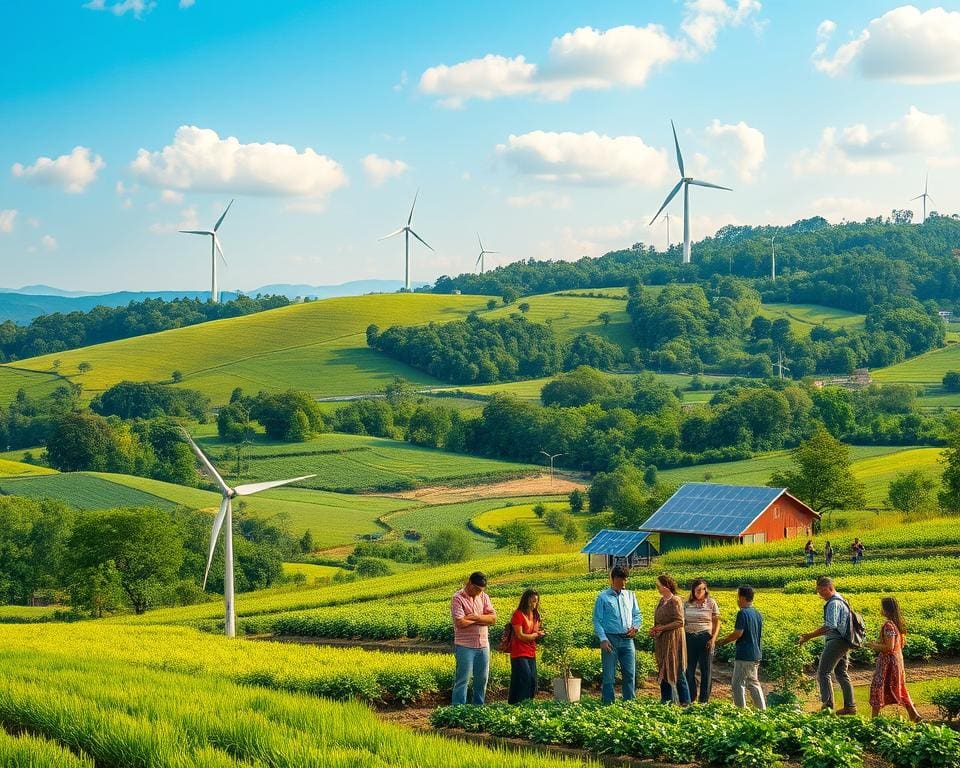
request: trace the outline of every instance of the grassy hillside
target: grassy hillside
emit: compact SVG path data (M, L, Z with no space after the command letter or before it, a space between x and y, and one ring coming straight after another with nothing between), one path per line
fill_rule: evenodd
M32 476L56 474L56 470L38 466L0 458L0 478L7 478Z
M242 453L242 467L239 479L234 477L236 462L235 447L211 437L201 439L200 444L211 453L217 466L234 482L251 482L313 474L318 476L303 482L303 486L316 489L346 491L410 488L425 484L460 482L467 480L486 481L493 477L538 471L539 468L530 465L483 458L420 447L405 442L374 437L328 433L303 443L276 443L258 442L247 447Z
M30 397L41 397L50 393L59 385L64 383L63 378L52 372L48 373L5 366L0 366L0 405L8 403L14 399L18 390L23 389Z
M772 321L781 318L787 318L796 330L805 330L808 334L815 326L822 325L832 329L845 328L849 330L862 330L865 322L865 315L815 304L801 304L771 303L762 305L760 313Z
M0 478L0 493L36 498L54 498L80 509L100 509L121 506L153 506L171 510L178 505L172 501L134 487L117 484L103 477L87 473L66 473L24 478Z
M951 370L960 370L960 344L951 344L941 349L932 351L889 367L872 370L871 375L875 380L881 383L907 383L931 386L941 384L944 374Z
M87 398L122 380L168 381L174 369L183 372L183 386L201 390L217 402L225 402L237 385L248 391L302 389L321 396L371 392L382 388L395 374L424 385L437 381L366 347L365 328L373 322L383 328L393 324L413 324L461 318L486 305L486 297L419 294L386 294L332 299L285 307L275 310L43 356L10 364L14 370L53 371L54 360L60 360L59 372L82 384ZM92 369L81 376L76 367L86 361Z

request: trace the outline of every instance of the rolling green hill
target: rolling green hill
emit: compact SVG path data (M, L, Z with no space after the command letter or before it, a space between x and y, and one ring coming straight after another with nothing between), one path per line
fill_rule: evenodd
M960 344L950 344L943 348L931 351L892 366L876 369L871 371L872 378L881 383L907 383L930 386L941 384L944 374L951 370L960 370Z
M48 373L12 367L7 365L0 365L0 404L4 404L13 400L18 390L23 389L30 397L41 397L53 391L56 387L65 382L61 377L52 372Z
M60 360L59 373L83 385L85 397L91 397L122 380L169 381L173 369L183 372L183 386L201 390L217 403L224 403L237 385L248 391L300 389L322 396L376 392L397 375L420 384L438 383L430 377L366 347L365 331L368 325L416 324L461 318L486 305L486 297L421 294L385 294L338 298L300 304L247 316L219 321L33 358L0 367L23 371L53 371L54 361ZM76 368L84 361L93 367L82 375Z
M863 330L865 321L865 315L825 306L812 304L769 303L761 306L760 314L773 321L779 318L787 318L797 331L804 330L808 333L816 326L823 325L833 330L844 328L850 330Z

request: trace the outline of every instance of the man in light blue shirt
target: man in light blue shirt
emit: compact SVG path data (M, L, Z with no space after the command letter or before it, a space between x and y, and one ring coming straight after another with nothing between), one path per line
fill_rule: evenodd
M640 629L641 616L634 591L624 589L629 572L623 566L615 566L610 573L610 587L600 592L596 599L593 612L593 622L595 633L600 641L602 668L602 701L606 704L613 703L615 694L614 685L617 663L621 672L623 701L635 699L635 682L636 662L634 638Z
M840 686L843 698L843 708L836 710L836 714L853 715L857 713L853 687L848 672L850 660L849 655L853 646L846 637L851 619L850 607L846 600L837 592L831 578L823 576L816 581L816 591L824 602L824 621L821 627L811 632L799 635L798 642L802 644L816 637L824 637L824 646L818 663L817 676L821 700L823 709L835 710L833 683L834 676Z

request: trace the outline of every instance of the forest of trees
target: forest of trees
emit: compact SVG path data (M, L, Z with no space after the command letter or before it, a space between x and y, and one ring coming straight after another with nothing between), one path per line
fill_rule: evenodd
M240 316L284 306L290 303L286 296L258 296L254 297L240 296L230 301L220 303L184 298L168 300L150 298L121 307L98 306L87 312L55 313L38 317L25 326L18 325L8 320L0 323L0 363L58 352L90 345L192 325L208 321Z

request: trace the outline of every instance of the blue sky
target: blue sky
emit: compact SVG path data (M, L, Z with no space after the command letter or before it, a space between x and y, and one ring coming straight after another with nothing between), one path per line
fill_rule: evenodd
M760 1L750 0L607 2L594 9L582 2L394 3L216 0L36 0L0 8L0 286L44 283L80 290L202 289L209 285L208 245L175 230L211 227L231 197L238 199L220 231L227 261L221 287L247 289L274 282L324 284L374 277L399 279L403 276L402 240L376 241L405 222L414 191L421 189L413 228L437 250L412 247L412 277L425 281L474 268L478 229L487 248L503 252L487 265L531 257L573 259L640 242L665 246L665 224L647 225L678 177L669 120L675 119L688 173L735 191L692 190L691 221L695 240L726 224L786 223L818 213L835 222L907 207L929 171L933 210L960 211L960 5ZM680 197L670 205L672 240L679 239Z

